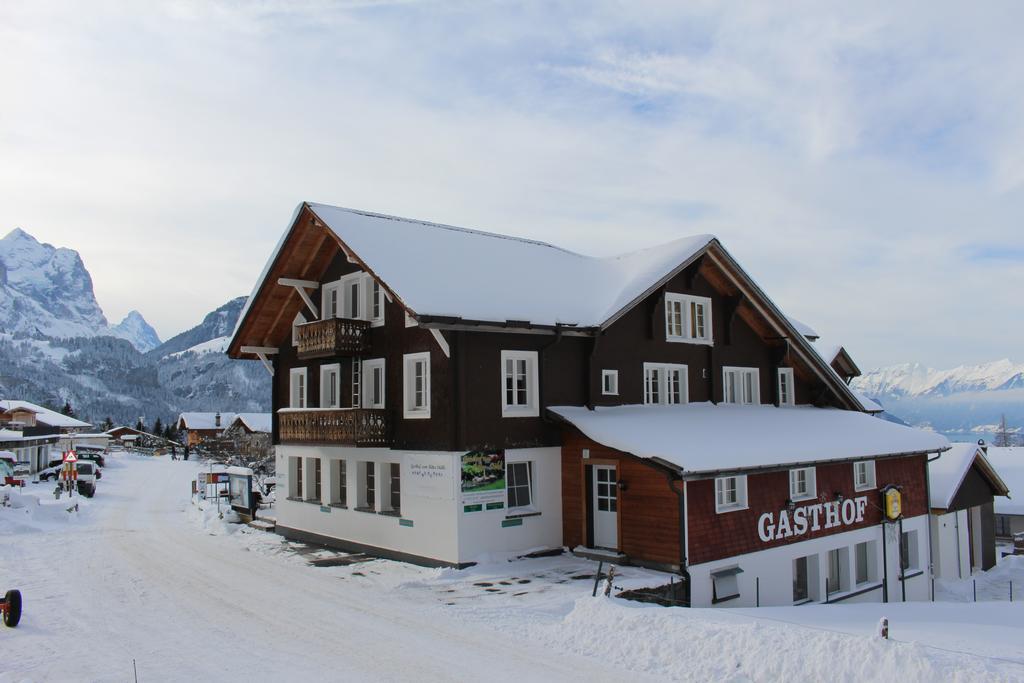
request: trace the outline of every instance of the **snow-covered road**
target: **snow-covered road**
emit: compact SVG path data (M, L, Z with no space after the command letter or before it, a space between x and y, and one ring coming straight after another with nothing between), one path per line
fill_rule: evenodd
M188 520L189 484L197 466L164 458L114 456L96 496L78 524L55 525L44 533L0 534L0 584L22 589L27 607L20 628L0 631L0 681L129 681L135 659L140 681L205 679L238 680L516 680L609 680L631 675L584 657L558 652L476 625L470 628L454 616L412 605L400 595L355 590L327 572L297 571L293 565L201 532Z
M0 629L0 683L28 681L133 681L133 659L141 681L215 680L301 680L532 681L562 680L871 681L1024 681L1024 606L1021 602L824 605L760 609L669 609L622 600L589 597L594 564L569 556L484 564L468 570L432 569L379 560L344 566L312 567L295 546L274 535L224 523L192 505L188 490L198 464L115 454L94 498L72 520L56 505L0 509L0 590L17 586L25 593L26 612L18 629ZM624 567L615 584L628 588L657 584L666 576ZM1024 558L1008 558L990 579L1024 578ZM881 615L890 618L893 641L873 637ZM51 486L33 486L36 495L47 495Z

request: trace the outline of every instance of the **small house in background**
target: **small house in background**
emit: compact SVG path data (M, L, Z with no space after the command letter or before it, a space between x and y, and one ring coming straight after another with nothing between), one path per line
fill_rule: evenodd
M157 435L125 426L119 426L109 430L105 433L111 441L126 447L159 448L168 448L172 446L181 446L181 444Z
M179 431L185 435L185 443L190 447L202 446L204 442L222 437L224 432L234 421L237 416L235 413L209 412L185 412L180 414L176 426Z
M987 457L985 448L982 444L958 443L929 464L930 504L932 514L930 524L935 578L952 579L969 577L976 570L987 570L996 565L996 527L994 509L994 498L1008 496L1008 488Z
M0 449L11 451L17 456L19 463L26 463L33 474L48 466L51 449L59 448L59 442L73 434L84 431L91 427L89 423L73 418L26 401L16 400L0 400Z
M988 446L986 456L989 461L1009 488L1009 495L1005 498L997 498L994 503L995 535L998 540L1011 541L1017 534L1024 534L1024 447L1002 447Z
M231 451L249 460L262 460L272 455L272 413L239 413L223 434L221 440L229 442Z

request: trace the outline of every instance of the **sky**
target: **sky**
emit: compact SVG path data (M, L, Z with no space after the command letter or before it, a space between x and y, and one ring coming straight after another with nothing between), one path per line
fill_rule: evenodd
M714 233L785 312L811 325L829 342L844 344L863 369L910 361L945 367L1009 357L1020 362L1024 326L1024 107L1024 4L905 3L503 2L19 2L0 2L0 234L19 226L42 241L79 250L93 277L97 298L112 323L137 308L165 339L187 328L232 297L248 294L298 203L309 200L541 239L585 254L612 255L696 233Z

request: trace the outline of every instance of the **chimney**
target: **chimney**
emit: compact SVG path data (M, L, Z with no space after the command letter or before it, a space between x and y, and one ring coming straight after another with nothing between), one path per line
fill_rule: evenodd
M221 425L221 415L218 411L215 416L215 427L220 429Z
M984 455L987 456L988 454L988 446L984 439L978 439L978 445L981 449Z

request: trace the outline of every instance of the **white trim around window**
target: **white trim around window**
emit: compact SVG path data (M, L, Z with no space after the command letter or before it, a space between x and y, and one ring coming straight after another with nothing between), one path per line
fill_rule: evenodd
M291 368L289 375L289 405L293 408L308 408L307 398L308 392L308 376L306 366L299 368Z
M378 281L371 278L369 286L370 302L369 312L372 327L384 326L385 322L386 300L385 291Z
M816 489L816 468L812 467L792 469L789 471L790 491L790 498L793 502L808 500L815 498L817 494Z
M722 513L747 509L747 475L735 475L731 476L715 478L716 513Z
M362 407L369 409L384 409L386 404L386 388L385 359L381 358L362 361L362 367L361 380L363 391Z
M407 354L403 355L403 416L407 419L425 419L430 417L431 405L430 376L430 352L421 352L419 353Z
M320 407L338 409L341 405L340 364L336 363L334 364L324 365L320 367Z
M723 386L722 391L723 403L750 405L760 405L759 368L735 367L725 366L723 370Z
M688 403L688 366L683 364L649 363L644 362L643 366L644 374L644 404L667 404Z
M794 372L792 368L778 368L777 375L777 393L779 406L792 406L796 404L795 397L795 393Z
M678 342L702 344L713 344L711 308L711 298L665 292L665 303L666 340L672 342Z
M500 364L501 382L500 386L502 417L534 417L539 416L537 351L523 351L501 350L500 355Z
M602 370L602 395L610 395L614 396L619 394L618 381L618 370L606 370Z
M872 459L865 461L858 461L853 463L853 469L854 485L855 491L859 491L872 490L876 488L875 463Z

